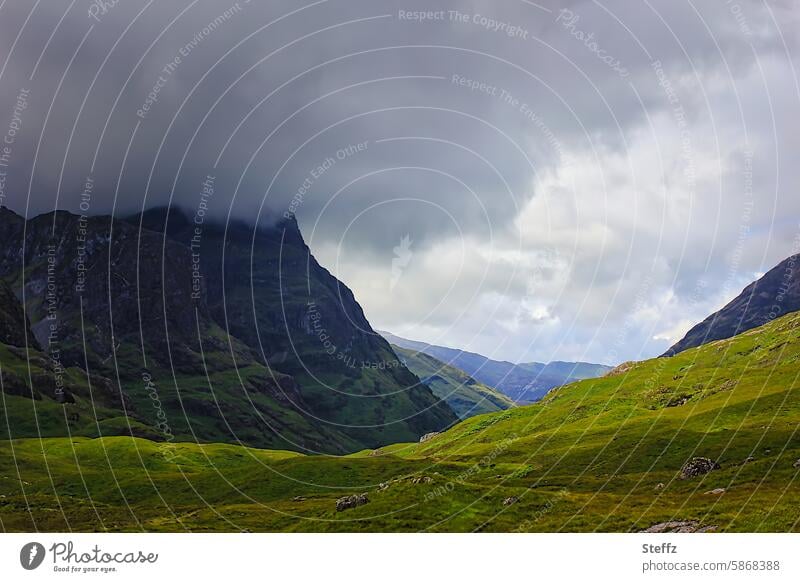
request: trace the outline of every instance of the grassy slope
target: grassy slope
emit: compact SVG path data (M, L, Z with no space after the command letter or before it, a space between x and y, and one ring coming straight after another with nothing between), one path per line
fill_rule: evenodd
M24 350L0 345L0 376L4 389L0 393L0 438L51 437L67 435L88 437L130 435L159 440L172 440L164 427L179 441L229 441L237 439L246 444L277 448L329 450L334 442L340 444L343 450L355 450L358 445L343 434L327 426L315 423L288 404L279 402L262 387L276 374L256 363L235 370L208 371L208 376L174 375L168 370L152 370L153 390L147 391L144 381L124 383L126 409L119 404L119 389L113 381L96 377L90 383L84 371L77 368L66 369L63 378L73 402L62 404L53 399L53 370L47 367L47 356L31 349L26 357ZM36 400L30 398L29 374L33 381ZM124 349L119 355L118 361L125 361ZM11 385L20 387L10 391Z
M428 385L436 396L446 401L458 416L462 419L491 412L496 412L514 407L515 403L511 399L489 387L477 381L459 369L448 365L433 357L421 352L406 349L393 345L392 347L404 364L417 376Z
M0 443L0 517L3 529L153 530L410 531L635 531L669 519L693 519L722 531L796 531L800 529L800 470L792 466L800 456L800 314L793 314L739 336L687 351L675 357L638 363L627 373L583 381L558 389L538 404L468 419L447 432L423 444L400 444L345 457L308 457L220 445L171 445L128 438L27 440ZM693 456L709 456L720 462L722 469L692 480L678 480L680 465ZM354 492L369 492L370 504L337 514L334 499ZM414 476L431 476L433 483L413 484ZM518 496L519 502L504 507L503 499ZM727 489L723 495L704 494L718 487ZM380 482L391 482L380 492Z

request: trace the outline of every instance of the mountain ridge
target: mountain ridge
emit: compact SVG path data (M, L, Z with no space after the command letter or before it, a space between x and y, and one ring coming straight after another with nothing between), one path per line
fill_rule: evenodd
M688 349L713 341L730 338L738 334L765 324L783 315L800 310L800 254L795 254L782 261L758 279L745 287L741 293L722 308L691 328L682 339L669 348L662 356L669 357Z
M391 345L400 360L426 384L438 397L447 402L457 415L462 419L486 413L499 411L514 407L515 403L508 397L476 380L461 370L445 363L423 352L405 349L398 346Z
M235 223L224 228L204 224L199 248L192 247L195 226L184 212L173 209L175 228L158 228L162 209L126 220L105 216L84 217L59 210L27 219L3 209L0 230L0 277L16 297L23 297L32 332L40 341L45 359L56 352L63 367L113 379L112 387L125 399L98 412L95 429L86 421L93 413L83 400L72 404L75 434L129 434L131 420L151 439L154 427L165 424L157 415L168 416L170 430L155 437L225 442L316 452L341 453L415 438L447 427L458 419L452 411L398 361L388 342L358 329L371 329L351 291L314 260L296 223L257 227L254 239L247 224ZM15 437L31 436L28 422L22 413ZM392 364L380 369L364 366L364 362ZM333 342L335 350L327 351L325 341Z
M538 401L551 389L571 381L599 376L611 370L610 366L580 362L566 362L556 361L546 364L535 362L516 364L510 362L494 360L480 354L406 339L384 331L378 331L392 343L404 348L425 353L463 371L477 380L497 390L518 403L528 403Z

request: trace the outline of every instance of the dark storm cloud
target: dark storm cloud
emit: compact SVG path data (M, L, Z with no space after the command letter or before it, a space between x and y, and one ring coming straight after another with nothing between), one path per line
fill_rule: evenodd
M1 131L13 121L18 128L11 147L2 203L31 215L60 208L79 212L87 177L93 180L90 212L123 214L170 201L195 210L207 175L216 176L214 215L269 219L295 211L314 250L355 289L374 324L485 350L500 349L507 358L611 358L603 348L585 349L593 336L615 334L636 318L618 351L630 355L657 353L668 339L652 340L701 316L755 273L788 254L796 234L798 170L786 154L797 149L798 87L792 60L797 54L798 11L791 3L577 2L399 1L237 2L52 1L36 3L10 0L0 9ZM397 247L406 236L414 257L387 294ZM697 282L702 279L717 291L697 301ZM745 173L755 185L747 194Z

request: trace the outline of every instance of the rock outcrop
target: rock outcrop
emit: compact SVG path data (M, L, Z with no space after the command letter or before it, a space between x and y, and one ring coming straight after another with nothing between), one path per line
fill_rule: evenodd
M696 521L688 521L670 521L659 523L640 531L643 533L706 533L715 531L718 526L702 526Z
M358 507L370 503L367 494L358 494L339 498L336 502L336 511L339 512Z
M703 457L695 457L685 463L681 470L680 475L681 479L687 479L699 476L704 475L710 472L721 468L719 464L709 458Z

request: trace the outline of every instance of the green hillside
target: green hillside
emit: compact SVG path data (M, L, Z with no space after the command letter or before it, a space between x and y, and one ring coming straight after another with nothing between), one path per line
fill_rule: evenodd
M461 419L491 412L496 412L514 407L515 403L510 398L479 382L459 369L448 365L427 354L393 345L393 349L405 366L425 383L437 397L445 401Z
M717 531L799 531L800 523L800 314L795 313L733 338L690 349L678 355L634 364L625 371L561 387L538 404L470 418L424 443L400 444L343 457L314 457L220 445L167 444L122 437L95 440L65 439L6 441L0 447L0 522L4 530L87 530L220 531L638 531L666 521L685 521ZM704 475L681 479L681 467L694 456L710 458L721 467ZM368 503L337 512L337 498L366 492Z

